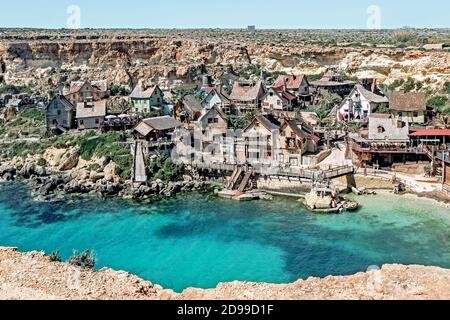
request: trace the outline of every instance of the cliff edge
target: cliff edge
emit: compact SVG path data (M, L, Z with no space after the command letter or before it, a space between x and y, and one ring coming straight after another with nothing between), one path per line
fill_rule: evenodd
M392 265L384 265L381 270L375 270L350 276L330 276L323 279L313 278L298 281L291 284L278 284L236 282L219 284L216 288L207 290L190 288L185 290L182 294L178 294L125 272L106 269L95 271L75 268L66 263L53 262L41 252L20 253L16 248L0 248L0 299L37 299L44 300L67 299L134 299L144 300L175 299L189 300L194 299L208 300L223 299L227 300L242 299L257 300L272 299L301 300L318 299L322 300L347 299L355 300L412 299L418 300L433 299L450 299L450 270L435 267Z

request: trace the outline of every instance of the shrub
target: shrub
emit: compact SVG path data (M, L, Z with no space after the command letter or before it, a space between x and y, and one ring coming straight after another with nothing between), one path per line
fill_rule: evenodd
M123 86L118 85L114 84L111 87L110 92L112 96L127 96L131 93L130 90Z
M324 74L322 73L319 74L307 75L307 78L310 83L321 79L322 78Z
M410 78L408 78L404 84L404 88L405 92L410 92L416 88L416 85L414 79Z
M68 262L72 265L75 266L80 267L84 269L93 269L96 263L96 259L95 256L94 251L86 250L81 253L77 252L79 251L74 251L73 255L70 258Z
M122 179L126 180L131 177L132 156L128 147L116 144L115 143L124 139L119 132L111 132L98 136L97 137L95 132L89 132L80 138L78 142L80 149L80 157L88 161L95 155L99 157L105 157L108 161L112 161L118 166L118 174Z
M50 261L53 262L61 262L62 260L60 254L60 252L58 251L53 251L49 256Z
M447 82L446 81L443 87L443 92L450 95L450 81Z
M241 70L239 74L240 76L241 77L248 80L249 79L253 76L260 76L262 70L260 65L256 64L249 64Z
M47 162L44 158L40 158L37 162L38 165L42 167L46 167L47 163Z
M97 163L95 163L91 165L88 167L88 170L93 171L98 171L100 169L100 165Z
M42 110L41 110L34 108L26 108L25 110L21 112L20 117L28 119L31 119L35 121L42 122L42 124L45 120L45 112Z
M388 90L393 91L394 91L400 87L404 84L405 80L401 79L400 80L396 80L388 86Z
M149 173L154 179L158 179L167 182L171 181L175 181L183 174L184 170L184 165L180 163L175 163L169 158L165 156L161 156L154 159L152 159L148 165L148 169Z
M22 93L32 93L32 88L29 86L23 86L7 85L3 85L1 86L0 87L0 94L12 94L16 95Z
M444 106L445 106L448 101L448 98L444 96L434 96L430 98L429 98L427 102L428 106L434 107L436 108L440 108Z

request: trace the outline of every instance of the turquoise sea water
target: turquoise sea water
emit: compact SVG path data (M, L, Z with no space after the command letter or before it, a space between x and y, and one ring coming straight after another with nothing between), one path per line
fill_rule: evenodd
M368 266L392 263L435 265L450 268L450 210L437 205L429 200L390 196L374 196L357 198L363 207L357 212L338 215L318 215L307 212L295 200L281 199L270 202L236 202L203 195L188 195L150 205L145 205L119 200L87 199L54 203L35 202L30 196L26 186L15 184L0 185L0 246L17 246L21 251L38 250L51 251L60 250L63 258L67 259L75 249L94 249L98 259L97 268L107 266L117 270L125 270L165 287L179 291L191 286L205 288L215 287L217 283L236 280L283 283L311 276L345 275L367 270Z

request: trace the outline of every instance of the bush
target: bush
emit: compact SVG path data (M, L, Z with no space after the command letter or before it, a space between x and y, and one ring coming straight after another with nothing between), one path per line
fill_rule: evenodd
M44 158L40 158L37 162L38 165L42 167L46 167L47 163L47 162Z
M93 269L96 263L96 259L95 256L94 251L86 250L82 253L77 252L79 251L74 251L73 255L70 258L68 262L72 265L75 266L80 267L84 269Z
M34 108L28 108L21 112L20 117L28 119L31 119L35 121L42 122L42 124L45 120L45 112L42 110Z
M448 98L444 96L434 96L430 98L429 98L427 102L428 106L439 108L444 107L448 101Z
M184 165L182 164L175 163L169 158L165 156L161 156L154 159L152 159L148 165L148 169L149 175L153 177L154 179L158 179L167 182L171 181L175 181L183 174L184 170Z
M28 93L28 94L32 93L33 89L29 86L23 86L7 85L3 85L1 86L0 87L0 94L11 94L16 95L22 93Z
M93 171L99 171L100 169L100 165L97 163L95 163L91 165L88 167L88 170Z
M119 132L111 132L98 136L93 131L82 136L78 142L80 149L80 154L81 158L87 161L91 160L93 156L104 157L109 161L113 161L118 167L118 174L122 179L127 180L131 178L132 156L130 152L129 147L116 144L116 142L124 140L124 138Z
M60 254L60 252L58 251L53 251L49 256L51 262L61 262L62 260Z
M230 116L229 119L230 126L235 130L242 129L246 128L253 120L255 116L255 114L254 112L250 112L248 113L247 113L243 116Z
M400 87L404 84L405 80L401 79L400 80L396 80L389 85L388 88L389 91L394 91Z
M127 96L131 94L130 90L123 86L118 85L114 84L111 87L110 92L112 96Z
M408 80L409 81L405 82L404 87L405 92L410 92L415 88L414 83L412 79L408 79Z
M251 64L249 65L248 65L241 70L239 74L240 76L241 77L248 80L249 79L253 76L260 76L262 70L260 65L256 64Z
M450 81L448 82L446 82L443 87L443 92L450 95Z

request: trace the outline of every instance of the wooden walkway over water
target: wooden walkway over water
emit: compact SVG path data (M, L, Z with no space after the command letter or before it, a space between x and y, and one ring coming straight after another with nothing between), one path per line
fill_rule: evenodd
M138 183L145 183L147 180L146 172L146 168L144 156L141 143L139 142L135 142L134 148L133 159L133 182Z
M273 176L306 179L315 181L322 180L330 180L345 176L351 175L355 173L355 168L352 166L345 166L333 167L327 170L315 169L304 169L291 167L287 168L276 167L261 165L253 165L251 167L254 173L263 176ZM199 162L190 163L193 168L205 170L211 170L230 173L235 171L236 165L232 164L218 164L210 163L210 164Z

